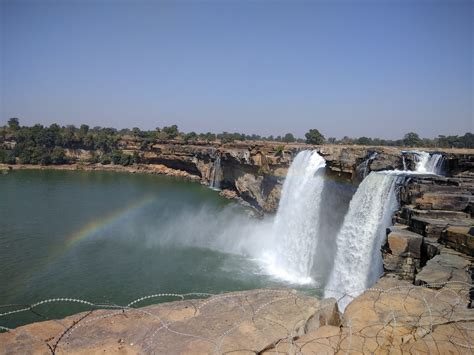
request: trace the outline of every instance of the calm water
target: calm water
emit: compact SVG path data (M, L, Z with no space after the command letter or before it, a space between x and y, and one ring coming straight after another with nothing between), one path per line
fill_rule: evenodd
M56 297L71 297L89 300L95 303L108 303L124 305L139 297L156 293L219 292L279 285L260 272L255 262L238 253L229 252L237 231L228 232L229 225L242 223L251 219L243 208L221 197L215 192L198 184L161 176L138 175L102 172L36 171L16 171L0 177L0 305L15 304L30 304L40 300ZM48 318L55 318L87 309L74 305L61 304L42 306L37 311ZM28 322L42 320L40 316L30 313L0 318L0 325L11 327ZM5 306L0 312L13 309Z

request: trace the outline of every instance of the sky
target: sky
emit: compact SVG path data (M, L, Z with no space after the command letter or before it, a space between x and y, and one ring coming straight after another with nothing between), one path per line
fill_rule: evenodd
M333 0L307 1L223 0L219 1L81 0L0 0L0 125L17 116L24 125L53 123L109 127L150 129L175 124L183 131L239 132L264 135L292 133L301 138L310 128L318 128L326 137L363 136L397 139L412 130L425 137L473 132L473 36L474 2L470 0Z

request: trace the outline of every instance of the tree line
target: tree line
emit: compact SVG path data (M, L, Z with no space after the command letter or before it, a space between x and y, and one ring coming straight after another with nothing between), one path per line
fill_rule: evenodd
M78 128L72 125L62 126L53 123L48 127L38 124L31 126L21 126L18 118L10 118L7 125L0 127L0 163L13 164L17 161L24 164L65 164L70 162L66 154L66 149L83 149L94 152L89 160L92 163L129 165L140 162L140 157L136 151L133 155L123 153L121 145L124 138L135 140L141 150L148 150L153 143L175 141L189 144L218 142L223 143L230 143L236 141L270 141L288 143L298 142L317 145L326 144L370 145L374 146L441 147L474 148L474 136L471 132L461 136L439 136L434 139L420 138L417 133L409 132L400 140L388 140L364 137L354 138L345 137L339 140L335 138L326 138L316 129L310 129L305 135L305 139L295 137L291 132L281 136L262 136L255 134L249 134L223 132L218 134L212 133L181 132L176 125L167 126L153 130L141 130L137 127L118 130L114 128L93 127L83 124ZM9 148L7 142L14 142Z

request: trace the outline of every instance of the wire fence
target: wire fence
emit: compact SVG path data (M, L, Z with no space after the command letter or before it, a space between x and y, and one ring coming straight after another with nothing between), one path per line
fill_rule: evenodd
M198 293L177 294L171 293L159 293L138 298L124 305L97 304L87 300L71 298L56 298L44 300L31 305L5 305L0 307L0 353L90 353L107 352L175 354L198 353L226 354L233 353L303 354L364 353L474 354L474 309L468 308L470 284L455 281L417 286L385 277L375 287L364 291L360 290L340 296L354 298L342 314L338 311L336 299L319 300L290 289L261 289L220 294ZM10 329L2 324L5 319L31 312L43 318L48 318L40 309L46 305L55 306L74 303L88 310L60 320L50 320ZM145 303L151 303L170 298L179 301L162 303L141 307Z

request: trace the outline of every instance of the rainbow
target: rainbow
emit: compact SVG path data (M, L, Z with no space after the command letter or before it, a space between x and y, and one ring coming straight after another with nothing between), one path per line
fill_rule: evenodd
M124 217L128 214L135 210L143 207L149 204L155 200L155 196L144 196L144 197L126 206L113 211L94 220L90 222L85 225L80 229L76 231L67 238L65 244L62 249L66 251L83 240L112 224L116 221Z
M108 226L121 219L132 212L147 205L156 200L156 196L145 196L124 207L117 209L99 217L83 226L82 228L76 231L66 238L65 243L58 248L56 252L52 252L46 259L42 267L31 272L25 279L30 280L34 275L39 274L50 266L55 261L59 259L77 244L93 235L99 231L104 229ZM11 285L12 288L25 287L20 284L16 285Z

